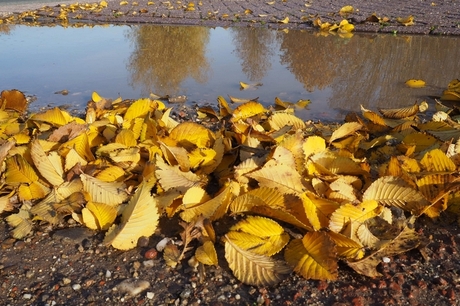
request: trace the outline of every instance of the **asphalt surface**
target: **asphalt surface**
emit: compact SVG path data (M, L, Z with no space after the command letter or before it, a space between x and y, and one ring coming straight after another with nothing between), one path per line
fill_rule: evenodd
M460 35L460 1L454 0L410 0L406 1L394 0L368 0L364 1L352 0L233 0L141 0L134 1L107 0L109 6L97 12L78 10L68 15L70 21L75 21L74 17L78 17L78 21L91 21L103 23L143 23L218 26L226 27L231 26L263 26L277 28L312 28L314 20L318 18L323 22L337 23L345 18L355 25L355 32L373 32L407 34ZM47 3L35 3L27 6L0 6L0 13L11 12L17 12L41 7ZM339 14L340 9L350 4L354 9L353 13L343 16ZM397 21L398 18L405 18L413 15L414 24L407 26ZM385 22L365 21L373 14L382 19L387 18ZM39 14L44 17L50 17L50 10ZM60 7L51 7L55 12L59 12ZM286 16L290 20L286 23L281 23L286 20Z

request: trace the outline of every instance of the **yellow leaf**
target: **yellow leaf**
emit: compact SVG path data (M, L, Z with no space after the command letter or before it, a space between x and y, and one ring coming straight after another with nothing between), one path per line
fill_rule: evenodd
M409 184L399 177L386 176L378 179L371 184L363 194L363 201L368 200L375 200L384 205L399 207L404 210L409 211L415 214L419 213L425 206L429 205L429 202L425 199L421 193L409 186Z
M30 184L36 181L38 181L38 177L34 170L31 166L23 157L19 155L14 156L6 159L6 169L5 178L6 178L5 182L10 185L16 186L22 183Z
M125 171L120 167L116 166L110 166L100 171L95 177L100 180L102 181L109 182L122 181L122 179L125 175Z
M0 197L0 214L5 212L8 211L12 211L14 208L12 201L9 199L14 195L15 191L11 191L10 194Z
M159 215L157 201L150 193L155 181L151 182L143 181L138 188L126 207L123 211L120 224L118 225L113 225L108 231L105 236L104 243L112 245L115 248L122 250L127 250L136 247L138 239L143 236L148 237L154 233L158 225Z
M338 139L340 139L354 134L358 131L363 128L362 124L355 122L347 122L342 125L336 130L334 131L329 140L329 144Z
M204 264L209 265L213 265L218 266L218 259L217 255L213 242L209 241L205 241L202 246L198 247L195 252L195 256L198 261Z
M292 126L295 130L300 129L304 129L306 125L305 124L302 120L294 115L288 113L282 112L277 112L270 116L268 121L272 129L277 130L281 129L285 126Z
M345 204L332 213L330 220L329 229L334 232L339 233L350 223L356 223L355 227L367 220L377 216L381 213L382 208L376 200L367 200L356 206L352 204Z
M302 201L303 206L306 215L311 225L313 226L314 230L319 230L322 228L327 228L329 223L329 219L331 215L340 205L336 202L321 198L313 194L309 193L303 193L300 197Z
M220 111L220 115L224 117L228 116L232 114L232 111L229 106L227 102L224 97L220 96L217 99L219 106Z
M96 103L100 102L103 98L96 92L94 92L96 91L92 92L92 101L94 101Z
M215 161L216 153L213 149L207 148L197 148L188 154L190 162L190 167L195 170L200 167L203 167L212 165Z
M45 197L50 191L49 189L38 181L35 181L28 185L26 184L22 184L19 186L18 193L20 199L24 201L24 200L28 200L28 201L40 199Z
M258 216L249 216L243 220L232 226L227 234L227 238L244 250L250 251L256 254L263 255L272 256L282 250L289 240L289 236L278 223L270 219Z
M125 184L121 182L105 182L101 180L83 173L80 176L83 186L83 190L89 194L91 198L91 201L95 202L104 203L109 205L116 206L120 204L125 201L129 197L125 190Z
M457 168L455 164L451 159L447 157L445 153L439 149L435 149L430 151L425 154L420 162L426 171L435 172L454 172Z
M240 88L244 90L245 89L247 89L251 86L248 84L240 81L239 84L240 84Z
M306 160L312 155L320 152L326 149L326 144L325 139L319 136L309 136L305 141L303 145L303 149L305 156Z
M20 209L18 213L7 216L5 219L11 227L15 227L14 228L12 232L12 236L16 239L21 239L23 238L31 232L33 228L33 225L30 214L26 209Z
M219 194L210 199L206 196L202 196L205 202L199 202L194 205L187 205L184 210L180 214L180 216L184 221L189 222L201 216L209 219L212 221L220 218L227 212L229 204L232 199L232 190L236 187L236 183L230 184L222 189ZM196 194L202 194L200 193L193 193Z
M243 250L234 243L226 236L225 243L225 256L230 268L237 279L246 284L257 286L272 286L278 283L289 274L291 273L291 269L283 262L274 260L267 256L254 254L253 252Z
M355 260L361 259L365 255L364 247L362 244L345 236L341 234L330 231L328 234L331 239L332 239L336 246L337 255L339 258L343 258Z
M233 122L237 122L237 121L246 119L252 117L256 115L262 114L266 111L262 104L258 103L259 102L250 101L239 106L234 110L232 119L230 120Z
M54 108L42 113L35 114L30 117L30 120L40 122L45 122L58 127L62 126L72 121L73 120L72 116L68 113L58 108Z
M280 23L286 24L289 23L289 17L285 17L284 19L280 20L277 21Z
M127 5L128 3L128 1L122 1L118 4L122 6L124 5Z
M106 230L112 225L116 218L117 214L117 209L113 206L102 203L88 202L82 212L83 223L89 228L95 230Z
M211 147L214 143L216 137L215 137L214 133L205 127L197 123L191 122L184 122L175 127L170 133L169 138L175 142L175 146L179 146L184 147L187 151L191 151L197 147L200 148L207 148Z
M42 176L50 183L54 186L59 186L64 182L63 175L64 172L62 164L62 160L60 156L55 151L51 152L47 155L43 148L38 140L34 140L31 144L31 156L37 169Z
M415 88L420 88L425 87L426 84L425 81L418 79L409 79L411 80L407 80L405 83L408 87Z
M338 268L336 250L334 243L326 232L309 232L301 239L293 239L288 245L285 252L285 260L293 267L294 271L298 273L307 279L328 280L333 280L337 279L338 273Z
M299 173L287 165L278 165L269 167L266 166L259 170L254 171L246 175L252 178L259 182L259 186L264 187L277 188L279 192L284 193L302 193L305 189L302 183L302 179Z
M65 160L65 164L64 168L66 172L67 171L74 167L74 166L78 164L82 166L84 166L88 164L87 160L83 158L78 154L76 150L72 148L67 154Z
M116 136L115 138L115 142L118 143L125 145L127 147L132 147L137 145L137 142L134 133L130 130L126 129L122 129Z
M402 141L404 145L409 146L416 146L415 148L415 152L425 151L439 142L435 137L419 132L414 132L416 133L411 133L404 137Z
M129 121L135 118L143 118L149 113L153 112L156 108L157 104L156 102L149 99L143 98L145 99L139 99L137 100L129 106L125 113L124 118L125 121Z
M340 15L345 15L350 14L354 12L354 10L353 6L348 5L343 7L342 7L339 12Z
M393 109L384 109L378 108L379 111L385 118L400 119L413 116L417 114L419 111L419 106L415 103L413 106L401 108Z
M402 18L404 17L399 17L396 19L398 23L400 23L406 26L414 25L414 17L411 15L407 17Z
M159 158L157 161L157 169L154 173L160 182L161 187L165 190L178 187L187 189L194 186L201 186L205 185L207 181L205 177L201 177L190 171L184 172L180 170L179 166L170 166L165 163Z

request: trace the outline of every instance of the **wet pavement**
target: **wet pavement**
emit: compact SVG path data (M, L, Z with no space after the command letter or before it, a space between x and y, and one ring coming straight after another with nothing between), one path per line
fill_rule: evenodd
M89 20L100 23L143 23L217 26L225 27L234 26L245 26L279 28L294 28L299 29L312 28L314 20L318 18L323 22L337 23L346 18L355 25L355 32L361 32L412 34L460 35L460 2L449 0L436 1L414 0L407 1L393 0L386 1L376 0L359 1L355 0L276 0L272 1L240 0L200 0L196 1L184 0L164 0L159 1L143 0L133 1L107 0L108 6L100 10L77 10L68 14L68 20L72 22ZM40 16L48 18L53 22L59 11L60 7L53 7L47 10L39 12ZM355 11L345 16L341 16L339 12L341 8L350 4ZM398 18L406 18L413 15L413 25L407 26L397 21ZM369 21L372 14L381 19L385 18L385 22L375 22ZM18 11L13 6L8 8L0 6L0 13L7 11Z

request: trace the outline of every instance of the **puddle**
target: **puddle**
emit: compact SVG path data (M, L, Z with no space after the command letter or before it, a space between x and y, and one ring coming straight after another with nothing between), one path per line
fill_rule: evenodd
M74 28L52 27L32 27L17 25L0 28L0 89L18 89L38 98L30 106L32 112L44 107L57 106L68 107L72 110L84 110L93 90L105 97L141 98L153 93L161 95L186 95L189 103L217 105L216 99L219 95L243 98L257 98L265 105L273 105L275 96L292 103L300 99L311 99L309 107L298 114L304 119L331 121L342 120L347 111L360 111L360 104L368 108L408 106L426 99L430 104L434 101L428 96L439 96L450 81L460 77L460 39L451 37L371 35L354 35L350 40L332 36L319 36L313 33L292 30L287 33L265 29L239 28L215 28L143 25L119 26L101 26ZM404 83L407 79L424 79L428 85L420 89L406 88ZM264 84L255 89L240 91L239 81ZM65 96L53 93L66 89L70 93Z

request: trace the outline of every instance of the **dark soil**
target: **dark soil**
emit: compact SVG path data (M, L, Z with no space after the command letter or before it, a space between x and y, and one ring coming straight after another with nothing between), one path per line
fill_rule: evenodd
M103 234L77 227L71 220L62 224L56 230L43 225L38 227L35 233L24 241L9 238L9 230L2 220L0 224L1 255L0 262L0 305L7 305L224 305L460 305L460 259L458 246L460 242L460 230L456 222L450 223L445 218L435 221L423 218L416 222L419 231L431 241L424 249L411 251L391 258L388 263L382 262L377 268L384 276L373 279L358 274L344 264L340 265L338 281L331 282L307 280L293 274L273 288L260 288L244 285L234 278L225 261L222 246L218 246L219 266L194 269L185 261L173 270L167 266L161 253L155 250L156 244L164 237L179 239L177 223L163 223L158 233L148 239L141 239L137 248L124 252L102 245Z

